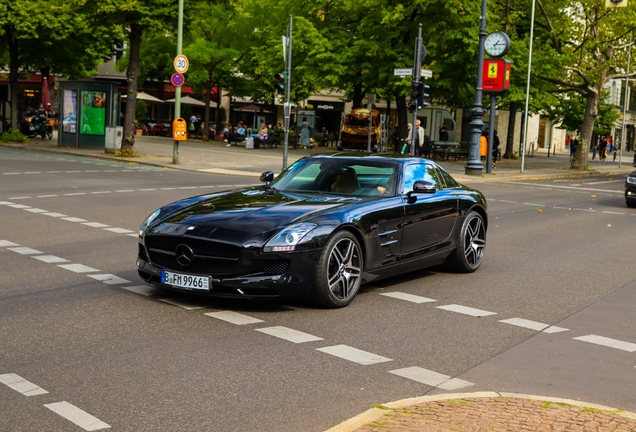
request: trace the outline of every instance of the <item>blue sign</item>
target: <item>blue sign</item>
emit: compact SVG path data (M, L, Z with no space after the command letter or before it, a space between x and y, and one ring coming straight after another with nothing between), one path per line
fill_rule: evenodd
M183 74L179 73L174 73L171 78L171 82L173 86L178 87L182 86L184 83L184 78Z

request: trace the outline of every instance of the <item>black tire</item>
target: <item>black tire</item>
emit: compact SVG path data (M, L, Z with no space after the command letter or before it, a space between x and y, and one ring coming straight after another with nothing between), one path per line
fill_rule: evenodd
M636 200L634 199L626 199L626 206L630 208L636 208Z
M339 231L329 239L321 254L317 264L315 278L310 297L311 301L319 306L329 308L339 308L344 307L351 303L359 290L362 282L363 260L362 251L358 241L353 234L346 231Z
M457 247L453 253L449 256L447 263L451 270L461 273L470 273L476 271L480 266L483 259L486 243L486 228L482 217L477 211L471 211L464 220L459 236Z

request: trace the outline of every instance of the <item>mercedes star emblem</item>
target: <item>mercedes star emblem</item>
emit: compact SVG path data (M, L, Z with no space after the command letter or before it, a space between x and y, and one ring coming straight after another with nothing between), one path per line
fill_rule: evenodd
M181 265L185 267L189 266L193 262L194 258L194 253L192 249L188 246L184 244L181 244L176 247L175 254L177 262Z

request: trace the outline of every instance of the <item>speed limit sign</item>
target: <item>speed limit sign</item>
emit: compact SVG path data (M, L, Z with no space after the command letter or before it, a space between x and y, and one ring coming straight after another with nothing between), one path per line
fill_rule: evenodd
M189 62L186 56L182 54L179 55L174 58L174 66L175 70L179 73L184 73L188 70L189 66Z

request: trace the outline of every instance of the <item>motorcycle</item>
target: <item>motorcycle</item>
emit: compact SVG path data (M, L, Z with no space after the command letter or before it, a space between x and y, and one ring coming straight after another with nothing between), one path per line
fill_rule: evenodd
M50 141L52 138L52 126L47 125L47 121L46 116L42 115L32 117L32 122L34 125L36 133L35 136L41 136L43 140L47 138L47 136Z

